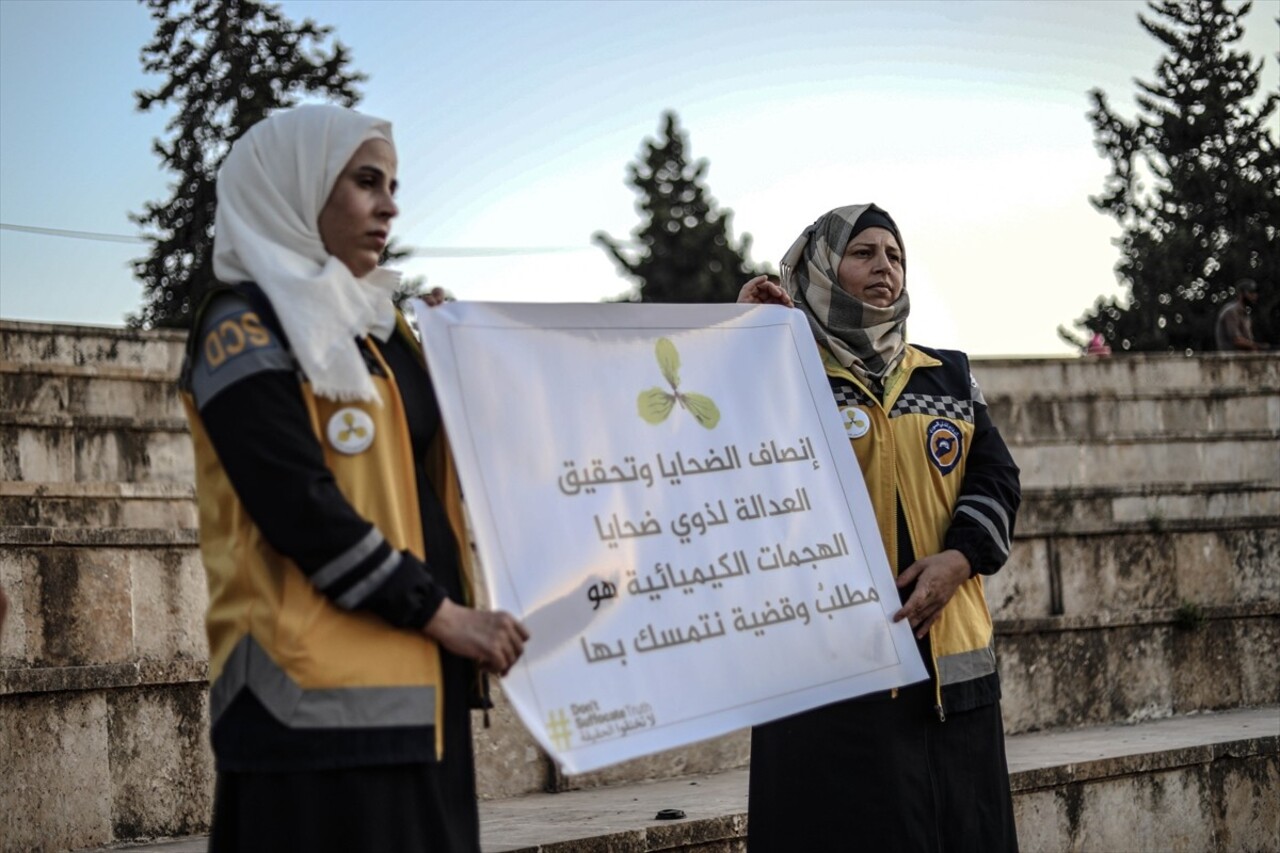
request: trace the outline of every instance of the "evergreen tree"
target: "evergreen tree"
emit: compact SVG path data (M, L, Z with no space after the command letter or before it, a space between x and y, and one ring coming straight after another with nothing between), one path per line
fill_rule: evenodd
M305 19L299 26L283 16L276 6L256 0L143 0L157 24L153 40L140 51L144 70L168 76L158 89L134 93L139 111L174 103L178 109L166 127L168 139L154 141L153 150L176 176L168 200L150 204L132 219L146 230L152 247L149 255L134 262L134 273L143 282L145 303L139 313L127 319L132 326L185 326L213 280L212 257L216 172L232 143L250 127L276 109L296 105L303 96L316 96L348 107L360 100L356 85L366 78L348 69L349 51L337 41L325 47L332 29Z
M1076 325L1104 335L1117 351L1185 351L1213 349L1216 313L1234 295L1233 282L1246 276L1262 285L1262 313L1274 310L1280 255L1275 250L1280 222L1280 154L1272 120L1280 95L1273 90L1258 98L1262 64L1230 46L1242 37L1242 20L1251 6L1247 1L1232 11L1224 0L1147 0L1152 17L1138 16L1142 27L1167 48L1152 82L1137 81L1139 114L1131 122L1114 113L1101 89L1091 91L1095 145L1113 168L1101 195L1089 199L1098 210L1114 217L1124 227L1117 276L1128 289L1127 300L1101 299Z
M397 307L403 310L411 299L425 295L429 292L427 288L427 278L423 276L403 276L400 282L392 296L392 300ZM378 266L393 267L414 255L413 249L401 246L397 239L393 235L382 251Z
M638 293L630 297L631 301L693 303L734 301L744 281L757 273L748 260L750 236L745 234L736 246L729 233L731 210L720 211L703 183L708 165L706 160L689 163L686 152L689 144L674 112L666 112L660 139L647 139L640 160L628 166L628 182L639 195L638 207L646 218L633 233L634 238L628 246L599 231L592 238L608 252L622 271L636 279Z

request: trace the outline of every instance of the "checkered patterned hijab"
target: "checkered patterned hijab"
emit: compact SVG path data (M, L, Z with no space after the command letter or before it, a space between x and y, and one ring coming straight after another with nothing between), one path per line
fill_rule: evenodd
M804 231L781 260L782 287L791 294L796 307L805 314L817 342L827 348L837 360L877 394L883 393L883 381L901 361L906 349L905 324L909 311L909 299L905 285L898 299L887 308L876 307L847 294L838 284L837 270L846 247L855 234L855 225L865 212L873 211L884 218L863 227L878 226L884 219L893 225L892 231L904 255L903 265L905 275L905 247L898 229L886 212L871 203L837 208L826 213Z

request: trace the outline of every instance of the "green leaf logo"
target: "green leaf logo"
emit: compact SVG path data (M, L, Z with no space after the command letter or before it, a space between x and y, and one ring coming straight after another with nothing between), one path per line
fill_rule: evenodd
M677 403L692 414L696 421L705 428L713 429L720 421L720 412L711 398L701 394L679 392L679 377L680 359L674 344L664 336L658 340L655 350L660 371L670 386L670 392L658 387L653 387L640 393L637 400L637 407L640 417L649 424L656 425L666 420Z

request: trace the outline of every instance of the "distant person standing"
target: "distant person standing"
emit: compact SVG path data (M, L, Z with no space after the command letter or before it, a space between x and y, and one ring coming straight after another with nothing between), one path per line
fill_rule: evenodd
M1256 341L1253 336L1252 321L1250 314L1251 308L1258 302L1258 285L1253 279L1244 278L1235 283L1237 296L1220 311L1216 322L1215 333L1217 349L1221 351L1258 351L1270 349L1268 344Z
M1088 356L1103 357L1111 355L1111 348L1107 344L1103 335L1099 332L1095 332L1086 346L1083 353Z

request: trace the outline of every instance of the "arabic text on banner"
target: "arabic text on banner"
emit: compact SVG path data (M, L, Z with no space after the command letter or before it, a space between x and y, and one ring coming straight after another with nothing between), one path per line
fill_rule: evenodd
M416 311L427 359L457 462L492 603L524 620L532 635L522 660L502 684L529 731L572 774L699 740L852 696L922 680L926 675L907 624L889 622L898 600L861 475L802 314L784 309L729 306L486 304L457 303Z

